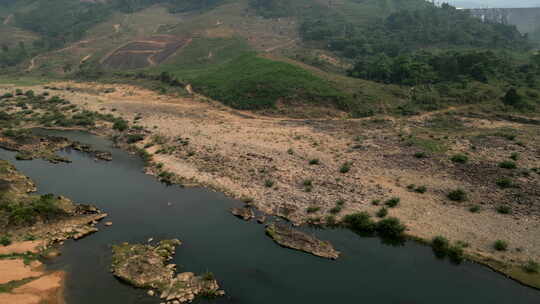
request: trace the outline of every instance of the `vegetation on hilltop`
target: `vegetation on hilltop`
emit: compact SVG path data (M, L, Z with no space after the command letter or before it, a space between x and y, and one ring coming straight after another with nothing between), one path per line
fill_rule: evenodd
M222 66L218 69L197 77L191 81L195 89L210 97L221 101L230 106L240 109L248 109L255 110L274 107L278 100L286 102L290 101L316 103L347 108L346 96L326 81L299 67L289 64L258 57L252 53L248 53Z

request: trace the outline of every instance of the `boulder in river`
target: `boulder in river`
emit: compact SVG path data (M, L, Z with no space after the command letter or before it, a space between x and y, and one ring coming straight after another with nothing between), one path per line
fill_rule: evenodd
M269 224L266 228L266 233L277 243L281 246L307 252L320 257L332 259L337 259L341 253L334 249L330 243L326 241L322 241L305 233L288 226L280 224Z
M231 211L232 214L243 219L244 220L248 221L254 218L255 216L254 212L251 208L245 207L243 208L232 208Z
M160 292L160 298L167 302L172 302L177 301L180 303L192 302L197 295L214 296L219 296L224 294L211 273L208 273L198 276L193 273L189 272L182 273L175 275L176 264L167 264L168 261L172 259L177 246L182 243L178 240L162 240L156 246L139 244L133 244L125 243L113 246L113 258L112 271L115 276L136 287L151 289Z

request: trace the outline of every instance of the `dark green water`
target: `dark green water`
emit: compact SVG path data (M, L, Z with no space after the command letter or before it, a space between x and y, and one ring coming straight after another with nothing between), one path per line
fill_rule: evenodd
M458 266L436 259L429 248L412 242L399 247L384 246L378 238L362 238L346 230L310 230L322 239L330 240L343 255L338 261L330 261L299 252L279 247L266 237L262 225L244 222L232 216L227 209L242 204L220 194L203 189L186 189L162 185L153 178L142 173L142 162L136 158L111 147L109 142L101 138L77 132L59 132L58 134L90 144L99 149L113 152L113 162L98 162L79 152L62 153L73 160L72 164L53 165L39 160L28 162L15 161L13 152L0 151L0 157L11 161L36 182L40 193L53 193L65 195L79 202L92 203L107 212L114 224L110 229L99 225L100 232L76 242L68 241L63 248L63 255L49 264L51 268L68 270L67 304L147 304L160 302L158 298L146 296L144 292L119 283L108 271L111 257L110 244L122 242L144 242L149 238L179 238L185 243L178 249L175 259L180 271L213 272L227 293L226 297L214 300L200 300L196 303L244 303L248 304L303 303L317 304L330 303L424 304L488 303L540 304L540 292L520 285L482 266L468 262Z

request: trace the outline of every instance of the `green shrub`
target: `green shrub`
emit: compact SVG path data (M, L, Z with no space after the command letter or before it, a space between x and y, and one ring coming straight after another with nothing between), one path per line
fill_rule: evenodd
M264 185L265 183L265 187L270 188L274 186L274 181L270 180L271 179L266 179Z
M307 179L303 181L303 185L306 187L310 187L313 186L313 181L311 179Z
M128 122L122 119L118 119L114 122L113 127L113 129L122 132L128 129L129 127Z
M140 134L129 134L126 138L127 143L130 144L131 144L144 140L144 135Z
M464 251L462 246L458 244L456 244L454 245L449 247L447 253L447 254L449 258L452 262L457 264L461 263L464 259Z
M377 206L380 204L381 200L377 199L371 201L372 205Z
M205 281L211 281L215 279L215 277L213 273L211 272L204 272L206 273L202 274L202 279Z
M515 152L510 155L510 159L515 160L513 161L517 161L519 158L519 153Z
M366 212L362 212L358 213L350 214L342 218L345 225L354 231L362 233L370 233L374 232L375 228L375 224L371 218L371 216Z
M376 224L376 230L382 237L391 238L399 238L403 237L403 234L406 229L406 227L401 223L399 219L392 217L386 218L380 221Z
M327 226L332 227L337 226L337 222L335 216L331 215L329 215L325 217L325 222Z
M310 165L319 165L320 163L319 159L311 159L309 162Z
M340 206L336 206L334 207L328 211L332 214L337 214L341 212L342 211L342 207Z
M427 156L428 155L424 152L416 152L414 155L415 158L426 158Z
M307 213L315 213L319 211L320 211L321 208L316 206L310 206L312 207L308 207L306 210Z
M476 205L472 206L469 209L469 211L473 213L477 213L480 212L481 209L480 206Z
M531 274L539 273L540 271L540 264L532 260L529 260L523 267L524 271Z
M415 189L414 190L415 192L423 194L423 193L427 192L427 187L425 186L420 186Z
M467 163L469 159L467 155L463 154L456 154L451 157L451 161L455 163L459 163L463 164Z
M505 205L500 205L502 206L497 207L497 209L496 209L498 213L503 214L511 214L512 211L510 207Z
M7 235L4 235L0 237L0 245L4 246L8 246L12 244L11 238Z
M349 172L351 169L352 163L348 162L343 163L340 169L340 172L344 174Z
M504 161L498 164L500 168L509 169L516 169L517 167L516 163L512 161Z
M398 206L401 200L399 197L393 197L385 202L385 205L391 208Z
M493 247L495 250L500 251L506 251L508 248L508 243L506 241L500 240L498 240L494 242Z
M461 189L457 189L448 193L447 196L450 200L459 202L467 200L467 195L465 191Z
M504 189L513 187L514 186L513 182L510 178L505 177L498 179L496 182L497 186Z
M383 218L387 216L388 214L388 209L384 207L382 207L382 208L378 210L376 214L379 218Z
M341 199L337 201L336 204L337 206L341 206L345 205L345 201Z
M450 243L447 239L442 236L435 236L431 242L432 248L436 256L441 258L446 256L450 247Z

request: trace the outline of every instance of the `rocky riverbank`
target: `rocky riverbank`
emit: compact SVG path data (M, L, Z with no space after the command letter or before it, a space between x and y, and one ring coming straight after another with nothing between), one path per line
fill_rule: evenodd
M30 179L19 172L9 162L0 160L0 232L0 297L0 303L14 303L37 304L44 303L59 304L63 303L63 283L66 275L62 272L48 272L39 260L43 258L53 258L60 254L59 247L68 239L79 239L97 231L96 224L107 215L98 209L90 205L76 204L67 198L61 196L47 195L31 195L37 189Z
M537 203L540 192L540 164L536 153L539 147L538 126L524 119L511 119L489 114L478 116L474 108L464 106L407 117L387 115L362 119L329 119L321 120L274 118L233 110L200 96L181 98L159 95L133 86L117 85L114 93L104 93L104 85L71 82L55 84L58 94L86 111L91 111L101 117L120 114L133 125L115 133L113 123L105 123L107 134L119 139L147 162L147 172L168 183L205 186L246 201L264 213L284 217L296 225L304 224L333 225L348 215L363 212L376 216L387 214L400 219L407 227L407 235L429 242L436 236L443 236L453 243L466 244L465 254L479 261L491 260L506 266L502 271L532 286L540 286L540 274L526 270L528 264L540 262L540 207ZM510 245L506 251L495 250L494 243L501 239ZM38 86L30 88L37 93L47 90ZM143 129L145 137L138 136Z
M175 253L176 247L182 245L179 240L174 239L172 240L162 240L157 245L145 244L133 244L125 243L113 246L113 261L111 270L114 275L124 281L136 287L148 289L148 294L158 296L166 303L174 304L191 302L198 296L214 297L224 295L224 291L219 289L219 285L211 273L208 273L198 276L190 272L175 274L176 264L168 264Z

